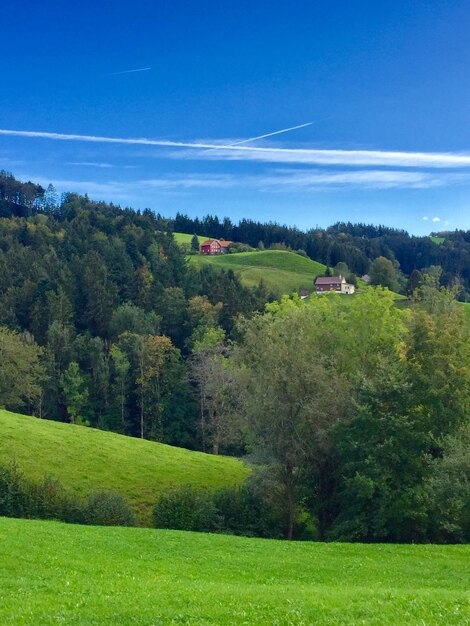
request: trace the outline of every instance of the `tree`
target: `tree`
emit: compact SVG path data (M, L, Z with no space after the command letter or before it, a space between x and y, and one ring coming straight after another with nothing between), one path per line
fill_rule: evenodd
M193 357L191 367L192 379L198 386L200 398L200 426L203 452L206 448L206 443L211 444L213 454L219 454L222 445L239 443L241 438L240 433L239 422L236 418L239 401L239 395L235 383L236 373L232 363L228 358L229 352L222 342L224 333L218 335L219 341L216 345L211 345L215 329L208 329L204 340L197 346L199 350Z
M409 278L407 286L407 291L408 295L413 295L416 290L422 285L423 279L423 275L418 269L414 269Z
M77 424L88 425L87 421L84 416L88 401L88 390L86 389L84 380L80 372L78 363L72 361L67 370L62 374L61 381L62 390L64 395L68 413L71 423Z
M130 367L130 363L126 355L117 345L113 345L110 352L114 370L116 395L119 400L121 425L123 432L125 429L125 414L126 392L127 381Z
M192 253L198 253L200 250L200 245L198 236L195 234L194 234L191 240L191 249Z
M270 305L267 315L256 317L243 327L244 341L238 358L241 366L240 394L253 454L261 465L267 467L272 479L277 481L286 512L286 533L288 540L293 538L295 520L299 504L312 488L311 479L329 454L331 430L336 421L346 412L345 400L348 396L346 377L335 372L321 355L321 337L317 334L318 324L312 324L311 312L315 318L321 311L301 305L299 298L291 300L284 299L283 303Z
M179 353L168 337L151 335L144 336L131 333L124 333L120 338L120 344L123 350L130 352L134 360L136 372L135 380L137 387L139 411L139 433L141 438L162 439L164 396L167 391L164 376L165 368Z
M0 326L0 406L11 409L26 408L37 405L41 395L41 385L45 377L45 373L40 361L42 351L40 347L36 345L30 336L20 334Z
M370 283L373 285L378 285L386 287L392 291L397 292L400 288L398 271L393 262L383 256L379 256L371 263L369 271L370 279Z

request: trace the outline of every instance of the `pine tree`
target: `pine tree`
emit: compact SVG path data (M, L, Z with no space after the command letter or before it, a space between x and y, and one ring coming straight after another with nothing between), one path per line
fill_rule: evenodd
M200 250L199 238L198 237L196 234L194 234L191 240L191 250L194 252L199 252Z

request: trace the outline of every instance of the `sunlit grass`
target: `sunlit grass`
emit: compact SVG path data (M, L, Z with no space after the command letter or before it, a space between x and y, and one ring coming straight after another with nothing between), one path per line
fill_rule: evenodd
M20 468L29 478L40 479L47 473L60 480L65 487L81 497L95 490L112 489L126 497L139 514L141 522L149 524L152 508L158 495L174 486L185 484L215 488L242 483L249 470L241 461L233 458L210 455L94 429L24 416L0 410L0 461L16 460Z
M0 624L94 624L157 625L176 624L201 625L275 625L388 624L445 625L470 624L470 546L330 544L298 543L172 531L102 527L82 527L58 523L0 518Z

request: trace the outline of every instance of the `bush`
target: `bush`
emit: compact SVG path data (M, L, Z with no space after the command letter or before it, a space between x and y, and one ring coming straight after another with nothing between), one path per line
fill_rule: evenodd
M89 495L87 504L84 515L85 519L85 523L93 525L126 526L136 526L137 524L135 513L126 500L119 494L115 492L107 490L93 492Z
M0 465L0 516L13 517L28 517L30 510L30 496L28 483L14 461L13 463Z
M30 512L31 517L42 519L53 519L73 523L85 523L83 505L81 501L68 494L66 490L58 480L46 475L40 483L32 483L29 490L31 503Z
M214 501L218 514L222 532L248 536L254 536L268 538L283 538L283 525L279 515L275 511L272 505L262 494L249 484L245 484L241 487L231 487L220 490L214 494Z
M220 526L216 507L214 503L213 496L209 491L188 486L184 486L170 491L159 498L154 509L154 527L159 528L166 528L178 530L209 532L218 530Z
M255 251L255 248L252 247L247 244L242 243L238 242L234 242L229 245L229 253L235 253L246 252Z
M250 485L245 485L239 488L231 487L214 492L187 486L179 488L161 496L157 502L154 511L154 527L159 528L168 528L179 530L210 532L220 532L239 535L278 538L283 536L282 520L265 498L254 491Z

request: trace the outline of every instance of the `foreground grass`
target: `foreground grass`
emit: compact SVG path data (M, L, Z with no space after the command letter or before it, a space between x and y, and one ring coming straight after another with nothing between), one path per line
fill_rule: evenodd
M0 462L15 460L29 478L40 479L47 473L60 480L65 487L82 497L97 489L112 489L126 497L137 512L143 524L149 524L152 508L158 495L176 485L188 484L215 488L242 483L249 471L242 462L233 458L219 457L89 428L34 418L0 410Z
M198 255L190 257L190 263L199 268L204 264L210 264L217 268L231 269L239 274L242 281L246 286L256 286L262 278L270 290L276 293L290 293L299 289L313 289L313 283L316 276L323 274L326 267L322 264L289 251L275 250L264 250L266 251L248 252L215 256Z
M326 624L470 624L470 546L323 544L294 543L171 531L75 526L58 523L0 518L0 624L130 624L155 625L172 624L319 625Z

